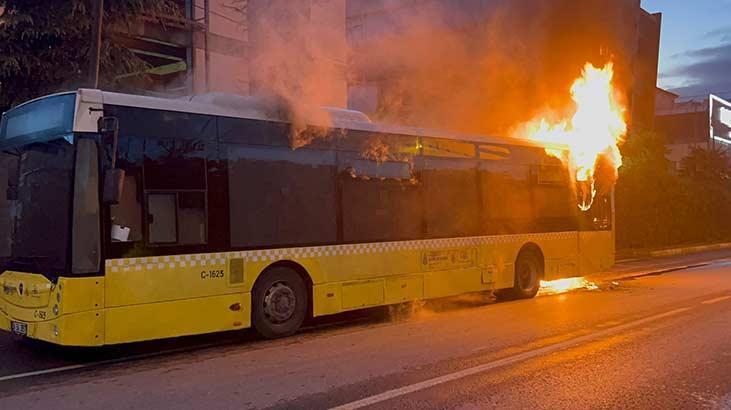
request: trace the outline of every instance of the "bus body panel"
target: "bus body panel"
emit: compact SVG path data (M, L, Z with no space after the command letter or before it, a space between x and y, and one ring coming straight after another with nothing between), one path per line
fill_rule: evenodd
M34 317L41 310L4 303L1 327L10 331L9 317L29 324L28 336L60 344L88 346L123 343L246 328L251 324L251 289L257 278L272 264L284 261L301 265L312 278L313 315L320 316L369 307L513 287L514 261L523 246L534 243L544 253L547 279L566 275L563 266L578 266L576 245L582 237L582 251L590 260L605 252L606 235L599 233L560 232L556 233L474 237L331 246L120 259L107 261L106 277L61 278L47 299L54 299L61 293L60 316L53 315L48 302L43 315L52 320L39 321ZM41 275L12 272L3 275L4 283L23 282L38 286L50 283ZM232 261L244 260L243 283L231 286ZM361 266L356 270L348 271L350 266ZM582 270L596 267L586 264Z
M106 309L106 344L117 344L156 339L208 333L246 328L250 326L250 312L251 298L249 293L235 293L225 295L213 296L110 308Z
M598 272L608 270L614 263L615 254L614 253L614 236L612 231L588 231L586 232L579 232L579 241L580 257L579 262L580 272Z
M106 291L107 307L121 307L142 304L156 303L184 299L192 299L246 292L250 290L242 284L232 284L229 280L228 268L230 259L226 253L204 254L133 258L110 260L106 261Z

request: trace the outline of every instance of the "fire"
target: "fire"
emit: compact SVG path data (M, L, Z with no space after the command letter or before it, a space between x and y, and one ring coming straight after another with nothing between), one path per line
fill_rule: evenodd
M560 279L551 281L541 281L539 294L555 294L564 293L572 290L583 289L593 290L598 289L598 286L582 277L575 277L573 278Z
M590 209L596 192L594 188L594 176L598 158L603 157L614 166L615 172L623 164L618 145L622 142L627 130L624 114L625 108L617 101L612 83L614 75L613 64L609 63L602 68L598 68L587 62L583 70L582 76L575 81L570 90L576 109L572 117L563 121L553 122L543 118L530 122L527 126L528 137L533 140L566 145L569 149L569 158L563 158L559 150L547 148L545 152L568 163L570 169L578 182L584 182L591 187L591 196L581 200L578 207L585 211Z

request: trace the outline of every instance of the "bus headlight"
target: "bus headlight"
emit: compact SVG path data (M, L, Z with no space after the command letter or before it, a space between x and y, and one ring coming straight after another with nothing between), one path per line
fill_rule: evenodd
M59 330L57 326L55 325L53 325L53 333L55 337L58 337L59 335Z
M59 308L57 304L55 306L54 304L53 311L54 315L58 315L59 313Z
M58 303L62 302L61 301L61 295L60 290L57 294L56 298Z

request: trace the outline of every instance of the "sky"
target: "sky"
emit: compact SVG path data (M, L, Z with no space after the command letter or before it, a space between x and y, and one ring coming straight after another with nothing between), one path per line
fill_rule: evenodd
M658 86L671 90L685 97L692 97L710 93L718 94L723 97L731 97L731 0L642 0L642 7L649 12L663 12Z

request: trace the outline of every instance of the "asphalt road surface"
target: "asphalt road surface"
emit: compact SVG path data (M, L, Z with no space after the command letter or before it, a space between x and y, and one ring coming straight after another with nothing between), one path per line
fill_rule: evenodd
M0 409L101 408L106 410L152 408L196 409L297 408L410 408L417 409L546 408L596 408L731 409L731 250L689 256L627 262L616 266L615 273L644 273L642 277L612 282L612 275L596 277L604 280L597 290L585 290L515 302L494 303L485 295L472 295L419 305L410 313L375 309L314 321L304 332L285 340L261 341L249 331L92 350L55 348L4 335L0 337Z

